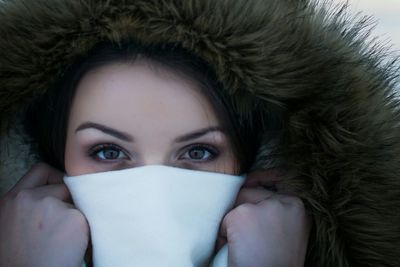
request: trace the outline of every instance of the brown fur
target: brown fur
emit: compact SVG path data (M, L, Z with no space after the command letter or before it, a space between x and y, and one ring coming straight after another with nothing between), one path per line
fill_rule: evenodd
M213 67L221 81L229 91L242 119L254 112L268 112L272 106L284 110L285 122L284 133L277 150L272 153L289 171L284 185L299 192L313 218L313 228L306 266L335 266L400 266L400 150L399 101L392 96L398 70L395 64L384 64L384 49L377 46L373 49L368 48L365 41L368 19L350 20L342 9L333 9L304 0L125 0L3 0L0 4L0 118L3 123L36 94L47 90L54 79L79 55L85 54L96 42L106 39L119 42L127 38L136 38L146 42L168 42L177 43L201 56ZM270 166L271 154L268 140L264 140L254 166L260 168Z

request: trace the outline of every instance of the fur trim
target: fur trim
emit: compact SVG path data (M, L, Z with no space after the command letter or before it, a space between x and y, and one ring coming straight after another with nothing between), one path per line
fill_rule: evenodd
M398 71L395 64L383 64L383 48L368 49L365 40L369 30L364 27L369 23L364 18L350 20L342 9L336 9L303 0L139 0L132 1L102 0L2 0L0 4L0 120L5 121L36 94L45 91L57 76L79 55L84 55L93 45L101 40L120 42L128 38L135 38L147 42L162 42L177 43L202 57L212 66L242 115L256 111L265 112L266 106L275 105L285 109L285 132L279 147L279 154L292 175L286 179L287 186L299 192L312 216L314 224L306 266L400 266L400 153L399 104L393 95L394 82ZM268 139L261 147L255 167L267 167L270 152Z

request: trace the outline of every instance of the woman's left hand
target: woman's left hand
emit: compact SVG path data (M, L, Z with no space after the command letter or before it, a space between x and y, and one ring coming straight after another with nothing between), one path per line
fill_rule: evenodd
M224 218L221 226L219 238L217 244L217 249L226 243L228 246L228 267L296 267L303 266L307 249L308 238L310 229L310 222L308 218L302 201L297 197L276 193L260 187L266 179L268 184L277 177L271 176L271 172L255 172L248 175L246 182L239 193L235 208L228 213Z

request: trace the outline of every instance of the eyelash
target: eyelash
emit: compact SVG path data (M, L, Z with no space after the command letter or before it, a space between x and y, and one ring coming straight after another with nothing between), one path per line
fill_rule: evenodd
M214 146L206 144L191 144L191 145L184 147L181 151L183 150L184 151L183 155L185 155L191 151L189 150L198 149L199 149L207 151L209 154L210 152L210 157L207 159L203 160L187 159L198 163L205 163L209 162L213 160L219 155L219 151ZM179 159L184 159L183 156L180 156Z
M206 163L211 161L215 159L219 155L219 151L214 146L206 144L192 144L185 147L180 150L180 156L177 158L179 159L192 161L198 163ZM112 163L120 159L119 158L115 159L102 159L97 156L98 153L107 149L112 149L119 152L124 154L125 157L129 157L129 153L121 147L114 144L98 144L88 149L88 156L97 161L102 161L100 162L108 163L106 162ZM197 159L184 158L185 155L189 153L189 152L194 149L204 150L210 154L209 158L202 160L204 159L195 160Z
M120 147L114 144L99 144L90 148L88 152L88 155L95 160L103 162L113 162L119 159L109 160L105 159L99 159L97 155L100 152L107 149L112 149L116 151L121 152L123 153L125 157L129 157L129 153Z

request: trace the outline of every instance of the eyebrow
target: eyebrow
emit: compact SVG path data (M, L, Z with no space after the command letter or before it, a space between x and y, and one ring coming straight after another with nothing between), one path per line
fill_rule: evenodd
M98 123L92 122L83 122L75 131L75 133L79 131L87 129L92 128L102 131L104 133L125 141L129 142L133 142L134 138L129 134L109 127Z
M198 130L194 132L189 133L176 138L174 141L175 143L179 143L188 141L198 138L211 132L218 131L224 133L224 132L221 127L217 126L211 126L213 127L209 127Z
M82 130L93 128L102 131L102 132L127 142L133 142L134 138L129 134L109 127L98 123L92 122L85 122L76 128L75 133ZM174 141L175 143L179 143L189 141L198 138L211 132L217 131L224 132L221 127L217 126L212 126L210 127L205 128L177 137Z

